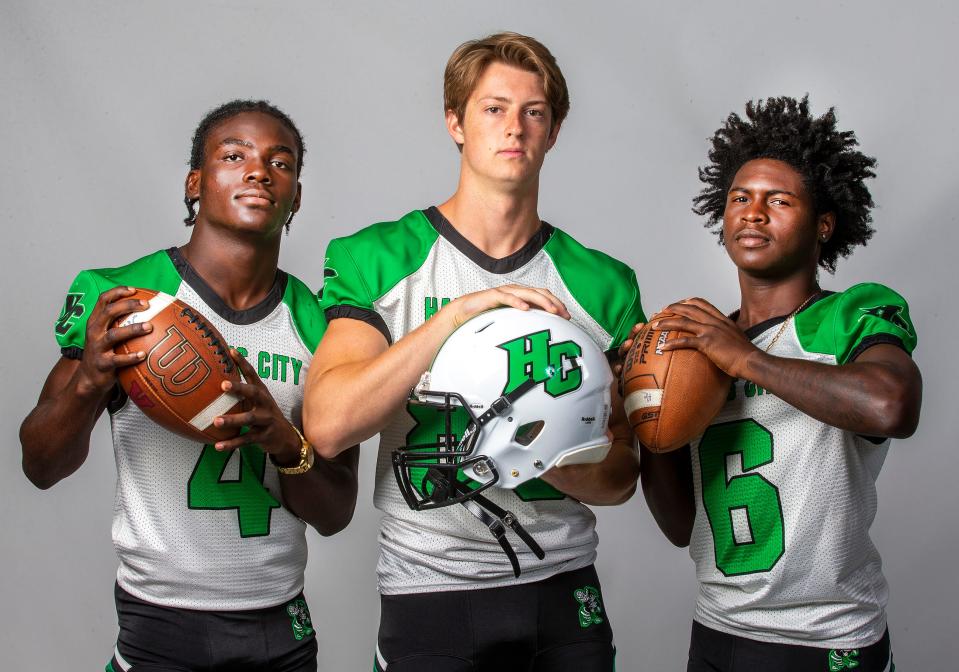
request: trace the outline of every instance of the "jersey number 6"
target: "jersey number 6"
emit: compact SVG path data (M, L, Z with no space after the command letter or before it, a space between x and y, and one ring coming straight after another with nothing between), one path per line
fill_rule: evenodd
M698 448L701 474L703 503L713 536L717 568L726 576L765 572L772 569L784 553L784 522L778 488L760 474L748 472L773 461L773 438L770 431L751 418L710 426L704 434ZM729 461L741 462L741 474L730 477Z

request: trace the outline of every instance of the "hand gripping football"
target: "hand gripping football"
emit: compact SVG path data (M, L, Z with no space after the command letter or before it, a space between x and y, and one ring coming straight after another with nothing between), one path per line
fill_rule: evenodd
M724 404L731 386L731 378L712 363L704 354L694 349L663 350L661 346L673 339L686 335L686 332L653 329L647 323L636 336L624 363L622 374L622 385L625 409L631 426L640 442L653 452L667 452L681 447L703 432Z
M214 417L236 411L242 402L241 396L221 390L221 383L226 380L237 382L242 380L237 366L230 356L227 342L204 317L187 304L165 293L139 288L131 298L149 302L149 308L122 317L115 323L117 327L148 321L154 326L150 333L132 338L116 345L115 352L121 355L144 351L146 358L138 364L118 369L118 379L126 394L151 419L170 431L204 443L210 443L231 438L237 434L236 429L220 429L212 425Z

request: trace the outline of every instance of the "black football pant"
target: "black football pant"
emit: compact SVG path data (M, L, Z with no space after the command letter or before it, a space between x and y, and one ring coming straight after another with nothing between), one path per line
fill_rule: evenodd
M591 566L532 583L486 589L382 596L380 625L374 671L380 672L613 672L615 655L612 634L595 569Z
M759 670L781 672L866 672L894 672L888 629L878 642L867 647L850 650L840 650L762 642L719 632L694 621L693 623L687 672L753 672Z
M317 642L312 627L294 627L295 612L306 604L294 604L303 599L302 593L291 601L273 607L252 610L223 612L180 609L152 604L135 597L116 586L115 593L120 630L115 654L107 668L107 672L316 672Z

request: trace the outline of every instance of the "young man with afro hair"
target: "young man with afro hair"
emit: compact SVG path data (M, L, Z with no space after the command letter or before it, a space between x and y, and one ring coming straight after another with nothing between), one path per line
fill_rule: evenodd
M837 261L871 238L871 195L864 181L874 176L875 160L858 151L854 133L838 130L833 109L818 118L810 113L808 101L782 97L747 104L745 119L733 113L713 137L708 166L699 170L704 189L695 199L695 213L705 216L737 269L741 291L741 306L728 317L701 297L675 303L650 321L657 328L689 331L664 349L697 348L734 379L727 402L703 434L679 451L661 456L642 450L642 485L652 513L669 539L678 546L689 545L700 586L693 624L688 670L736 672L758 669L796 671L857 669L862 672L894 669L885 614L888 592L878 553L867 533L876 513L876 480L891 439L909 437L918 426L922 378L910 355L917 341L905 299L884 285L863 282L839 293L820 288L818 268L833 271Z

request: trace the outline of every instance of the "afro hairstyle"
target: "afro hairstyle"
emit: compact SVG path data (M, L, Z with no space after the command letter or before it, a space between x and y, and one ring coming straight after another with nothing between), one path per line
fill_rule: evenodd
M800 173L812 197L816 214L835 213L835 229L831 238L822 247L818 264L832 274L838 258L848 256L856 245L866 245L873 233L870 211L874 204L865 180L873 177L876 160L855 149L859 145L854 132L837 130L834 107L818 118L811 116L807 94L799 101L788 96L747 102L745 109L746 119L732 112L712 138L708 165L699 169L699 179L705 186L693 200L695 213L707 217L706 228L714 230L723 244L722 224L728 191L737 172L747 161L764 158L784 161Z

